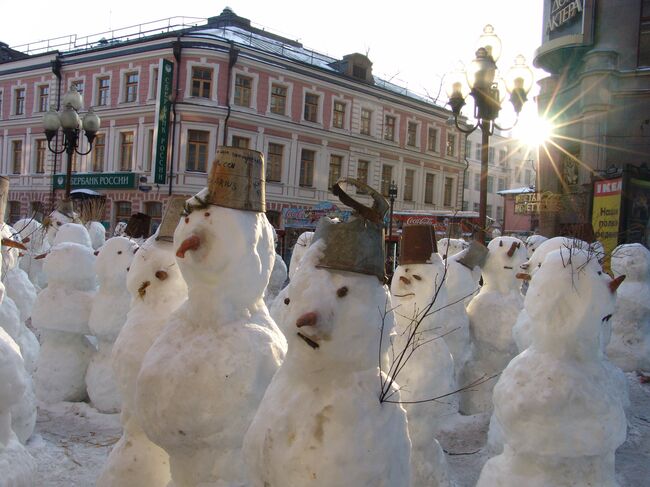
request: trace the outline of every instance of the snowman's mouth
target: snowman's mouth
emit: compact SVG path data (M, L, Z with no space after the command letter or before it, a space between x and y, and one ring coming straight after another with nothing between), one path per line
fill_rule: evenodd
M395 297L402 298L410 296L415 296L415 293L411 292L412 293L398 294L394 294L393 296Z
M509 266L503 266L504 270L505 269L513 270L513 267Z
M604 317L603 316L602 322L607 322L612 318L612 314L609 314Z
M297 335L308 345L313 349L315 349L319 348L319 344L317 342L310 338L300 332L297 332Z

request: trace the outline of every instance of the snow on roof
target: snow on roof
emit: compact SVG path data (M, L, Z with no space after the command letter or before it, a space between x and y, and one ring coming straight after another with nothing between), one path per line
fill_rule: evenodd
M509 194L513 194L534 193L535 191L535 187L531 186L527 186L527 187L516 188L505 190L497 191L497 194L504 195Z

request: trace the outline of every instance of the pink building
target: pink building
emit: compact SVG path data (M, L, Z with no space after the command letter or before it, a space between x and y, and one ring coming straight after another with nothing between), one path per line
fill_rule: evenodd
M524 187L500 191L497 193L504 198L504 210L503 235L516 234L527 235L532 234L537 230L539 223L539 215L531 211L527 211L520 205L516 206L516 201L517 195L535 193L534 187Z
M93 189L107 197L105 224L110 227L139 211L159 219L169 193L191 195L203 188L218 144L255 148L266 156L267 216L277 229L284 230L287 211L338 203L328 189L341 176L357 177L386 194L393 179L399 187L396 210L461 209L464 140L459 132L445 125L450 112L400 87L373 76L371 60L358 53L335 59L304 48L300 43L260 30L228 9L191 27L180 25L159 30L155 24L138 25L137 33L117 31L112 39L90 37L52 50L52 44L12 50L0 44L0 172L11 179L8 222L27 215L46 213L60 196L66 160L49 152L42 126L43 113L53 104L57 109L61 98L74 83L83 98L82 113L91 106L103 121L91 153L73 158L73 188ZM154 185L153 156L159 69L161 58L174 63L166 184ZM286 226L289 243L303 229ZM80 151L89 149L84 138Z

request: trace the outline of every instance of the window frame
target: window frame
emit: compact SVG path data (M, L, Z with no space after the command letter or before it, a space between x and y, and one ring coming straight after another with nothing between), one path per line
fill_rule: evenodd
M118 163L117 172L133 172L134 164L135 153L136 133L135 128L130 130L121 130L119 133L117 138L118 158L116 162ZM128 169L124 169L124 158L124 152L125 138L126 134L131 134L132 140L130 144L130 163Z
M9 139L10 166L10 170L9 174L14 175L19 175L23 174L23 164L24 152L25 146L23 138ZM20 147L18 151L17 149L18 145ZM18 171L16 170L18 167Z
M384 135L383 139L390 142L396 142L395 138L397 131L397 116L391 113L392 114L384 114ZM394 123L390 124L388 123L389 119ZM389 127L390 129L390 138L389 135Z
M303 100L302 121L313 124L322 124L322 115L323 95L313 90L304 90L303 95ZM314 113L314 120L307 118L308 106L313 106L313 103L308 103L308 97L316 97L316 103Z
M37 83L34 87L34 104L33 113L46 113L49 109L50 87L50 83ZM43 96L43 89L47 89L47 93ZM43 106L43 100L45 101Z
M186 140L185 163L185 171L187 172L201 174L207 174L209 168L211 135L210 131L196 128L187 128L185 135ZM194 140L191 138L192 134L199 134L199 133L207 135L207 140ZM200 159L202 147L205 151L205 168L201 170L201 161ZM195 149L196 160L192 160L190 157L193 146Z
M286 151L285 150L286 145L273 140L267 142L266 152L267 156L267 161L265 173L266 182L281 183L283 179L283 171L285 164ZM271 145L281 148L279 156L279 161L271 156ZM276 170L273 168L277 168L277 179L275 175ZM273 156L279 155L275 152L274 151Z
M252 108L253 96L253 86L254 82L253 77L248 74L239 72L234 74L233 93L233 105L243 108ZM242 98L241 85L237 84L238 79L245 79L250 81L250 87L244 87L248 94L248 103L244 104L240 103Z
M317 163L317 151L313 149L305 147L301 147L300 154L298 176L298 185L303 188L314 188L314 179L315 167ZM313 157L310 161L303 156L307 153L312 153ZM305 162L310 164L308 173L305 169Z
M419 147L418 141L419 124L416 120L407 120L406 143L406 147L417 148Z
M412 202L415 200L416 190L415 184L416 178L416 169L407 167L404 167L404 178L402 196L402 200L406 202ZM408 181L410 178L410 187ZM411 176L409 179L409 173Z
M342 130L347 130L348 125L347 121L348 115L348 108L349 104L344 99L336 97L332 99L332 114L331 125L333 129ZM336 110L337 104L342 105L343 109L342 111ZM336 125L335 122L339 117L341 122L340 126ZM337 118L337 114L343 114L338 117Z
M13 94L11 114L16 117L22 117L26 116L26 95L27 89L26 85L20 85L13 88ZM21 112L18 111L19 105L19 100L23 100L20 104ZM19 93L22 93L22 97L19 97Z
M47 156L49 151L47 141L47 139L43 138L34 138L34 155L33 174L45 174L45 169L47 160ZM41 170L39 172L39 165Z
M445 155L446 157L457 158L457 149L456 147L458 138L456 134L448 130L446 136Z
M435 195L436 173L428 171L425 173L424 188L424 203L426 204L435 205ZM429 190L428 180L431 176L431 184ZM429 194L428 193L430 190L430 199L428 198Z
M131 67L120 70L120 81L119 104L138 104L140 97L140 90L141 72L140 67ZM129 100L128 93L129 95L129 87L134 86L134 83L129 83L128 78L132 75L137 75L137 81L135 84L135 100Z
M456 178L451 176L445 176L443 188L443 207L455 207L454 195L455 191L454 192L456 182ZM448 185L449 181L452 184Z
M368 159L358 159L356 167L356 176L355 174L356 179L366 184L366 185L370 185L370 178L372 166L372 161ZM359 175L362 164L365 165L365 177L363 180ZM364 190L357 188L356 191L357 194L368 194Z
M359 131L360 135L372 137L373 133L373 122L372 124L373 116L374 111L370 108L366 107L361 107L360 111L359 120ZM364 112L368 113L368 117L364 117ZM365 123L365 122L367 122L367 128Z
M386 162L382 162L381 168L380 189L380 193L385 197L389 197L389 191L390 185L394 179L394 172L395 166ZM384 170L389 167L390 171L389 170L390 177L386 181L384 175L385 177Z
M328 184L327 189L331 190L334 185L341 177L343 173L344 165L344 157L342 154L334 153L329 153L328 174ZM338 158L338 175L334 174L332 170L333 166L332 164L333 158Z
M98 132L96 135L91 154L90 161L90 172L96 173L100 173L104 171L105 167L106 159L106 136L107 136L106 132ZM101 168L98 170L96 170L96 161L100 153L101 155ZM98 143L101 139L104 143ZM98 148L103 148L103 150L98 150Z
M285 117L290 113L289 107L290 103L290 88L286 84L275 81L271 81L269 89L269 100L268 113L278 116ZM276 100L282 100L282 111L275 111L274 107L279 106L273 102ZM283 95L274 92L275 88L285 90Z

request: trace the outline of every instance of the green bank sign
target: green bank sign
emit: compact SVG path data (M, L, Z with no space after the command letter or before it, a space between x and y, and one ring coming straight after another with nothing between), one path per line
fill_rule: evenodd
M134 189L136 181L136 173L83 173L81 174L73 174L71 182L72 188L107 189ZM66 181L66 174L56 174L54 177L54 189L64 189Z

